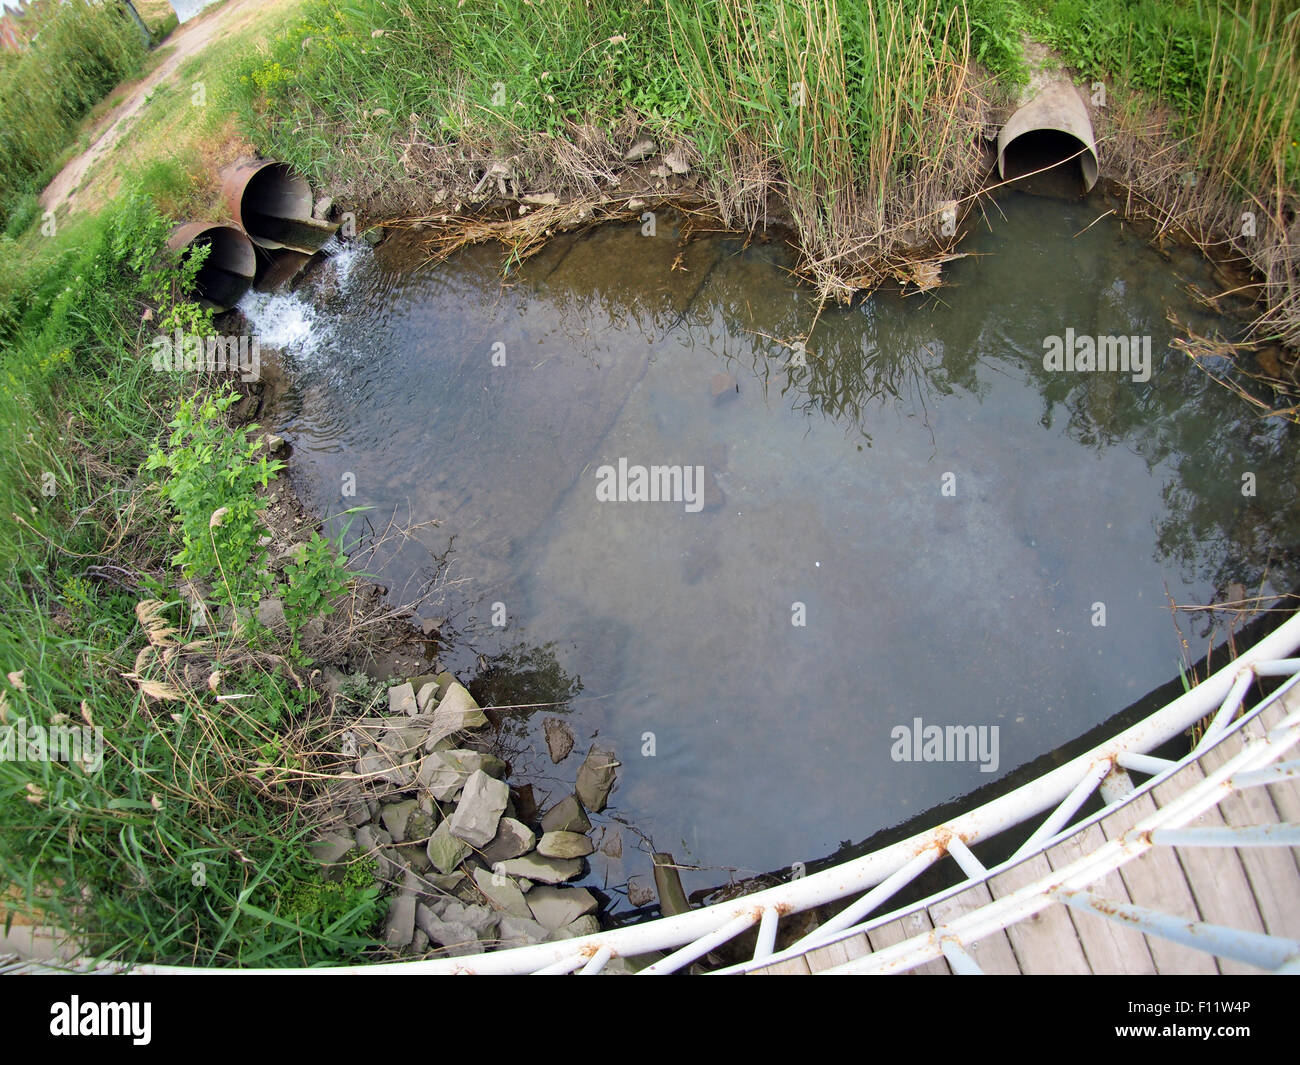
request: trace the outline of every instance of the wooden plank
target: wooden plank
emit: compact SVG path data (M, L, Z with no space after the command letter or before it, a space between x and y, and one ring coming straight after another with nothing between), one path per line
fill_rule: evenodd
M872 930L868 934L873 949L877 951L931 931L933 926L924 909L906 914L898 919ZM946 959L940 957L908 970L904 975L916 974L923 975L951 975Z
M964 947L986 975L1014 975L1020 972L1014 950L1005 931L999 931L973 943L963 943ZM979 883L958 894L934 904L929 909L929 915L935 927L939 927L992 902L992 896L986 883Z
M1270 785L1265 788L1282 822L1300 824L1300 782L1292 782ZM1294 689L1284 699L1275 701L1265 708L1250 726L1254 735L1265 734L1278 726L1294 706L1300 704L1300 693ZM1300 747L1292 747L1279 761L1288 761L1300 758ZM1294 859L1300 869L1300 847L1290 848ZM1283 702L1293 704L1284 710Z
M811 972L803 954L796 957L782 961L751 971L746 975L807 975Z
M1289 848L1273 847L1246 847L1237 849L1237 854L1248 880L1266 931L1274 936L1300 937L1300 876ZM1278 814L1265 789L1251 788L1225 796L1217 806L1223 818L1231 826L1246 826L1278 823ZM1241 750L1241 739L1232 737L1202 755L1199 761L1207 773L1213 772Z
M865 934L859 934L811 951L804 955L810 972L815 974L870 953L871 947Z
M1037 914L1007 928L1007 934L1015 952L1020 970L1026 974L1089 974L1091 970L1078 939L1074 924L1067 908L1053 903ZM996 875L988 882L992 896L997 899L1013 894L1016 890L1050 872L1047 860L1040 854Z
M1119 872L1130 899L1137 904L1190 920L1200 920L1200 914L1173 848L1156 846L1122 866ZM1220 971L1214 956L1148 934L1146 943L1157 970L1163 974L1216 974ZM1158 808L1148 792L1135 798L1103 819L1100 826L1107 839L1116 840L1137 823L1153 814Z
M1155 974L1157 970L1142 933L1095 914L1072 909L1071 914L1082 945L1092 971L1097 974ZM1061 870L1105 844L1105 838L1100 828L1095 823L1069 837L1046 852L1047 860L1054 870ZM1116 902L1131 902L1120 874L1112 872L1088 884L1086 890Z
M1235 850L1208 848L1176 848L1175 853L1203 920L1209 923L1263 934L1264 928L1249 882ZM1195 761L1152 790L1157 806L1163 806L1183 794L1187 787L1204 777L1201 767ZM1235 960L1218 958L1219 969L1224 975L1259 974L1261 969ZM1217 808L1211 808L1186 827L1217 827L1224 823Z

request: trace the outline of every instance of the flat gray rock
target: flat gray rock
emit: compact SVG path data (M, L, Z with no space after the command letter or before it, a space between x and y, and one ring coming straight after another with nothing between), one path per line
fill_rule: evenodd
M582 859L563 859L549 858L533 853L499 863L494 868L507 875L523 877L540 884L556 884L572 879L581 873L583 865Z
M538 884L527 896L526 900L534 919L549 931L554 931L570 924L584 915L595 911L598 904L594 896L584 888L566 887L562 888Z
M576 795L571 794L546 812L541 819L541 826L544 832L561 831L584 833L590 829L591 825Z
M547 929L531 919L502 914L499 924L498 943L497 949L507 949L539 943L545 940L548 934Z
M449 725L454 726L453 731L478 728L488 724L488 719L465 687L456 681L451 681L439 702L433 716L435 724L439 728Z
M390 906L385 929L385 943L388 949L395 951L402 950L411 944L414 934L414 925L417 901L414 895L402 894L394 898Z
M393 803L385 804L381 806L380 821L395 843L400 843L406 840L407 827L413 816L417 811L417 802L413 799Z
M482 856L487 865L492 866L499 862L524 855L534 848L536 841L535 833L521 822L512 817L503 816L499 823L497 832L493 839L482 851Z
M476 868L474 872L474 881L481 892L488 898L495 909L516 917L531 919L532 913L522 892L514 881L506 876L495 876L486 869Z
M461 749L434 752L424 757L417 775L417 782L440 801L447 801L455 797L471 774L480 770L498 779L504 775L506 767L502 760L493 755L481 752Z
M475 847L482 848L492 841L496 834L500 820L509 800L509 787L503 782L495 779L481 770L475 770L466 781L456 809L447 823L451 835Z
M416 714L418 710L414 689L410 683L389 687L389 707L390 713L412 716Z
M344 858L352 851L355 845L355 840L353 835L336 832L330 832L308 846L309 852L315 860L326 866L333 866L341 863Z
M552 932L549 938L554 941L596 934L601 930L598 918L593 914L586 914L570 924Z
M450 834L450 821L444 821L439 825L430 838L426 850L427 855L434 867L444 874L450 874L471 852L470 846Z
M538 853L546 857L555 858L581 858L593 853L595 846L585 834L565 831L545 832L537 846Z

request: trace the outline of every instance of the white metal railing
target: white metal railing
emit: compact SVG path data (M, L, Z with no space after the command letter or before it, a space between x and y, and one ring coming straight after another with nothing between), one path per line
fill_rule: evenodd
M757 945L752 960L723 971L744 973L857 934L959 892L990 875L970 846L1047 814L1003 868L1042 851L1081 826L1065 826L1094 792L1100 791L1105 808L1083 823L1090 823L1164 779L1225 736L1257 677L1292 677L1289 683L1251 709L1252 714L1300 684L1300 658L1290 657L1300 646L1300 613L1209 678L1152 715L1069 762L977 808L904 840L843 864L747 896L675 916L577 938L466 957L275 972L526 974L599 973L611 958L669 951L644 974L676 972L757 924ZM1265 738L1249 741L1227 763L1117 839L1109 841L1071 865L938 928L827 971L832 972L900 972L943 956L957 973L979 972L966 947L1054 904L1085 907L1153 935L1174 935L1170 918L1142 907L1099 900L1085 887L1151 847L1186 844L1186 825L1233 790L1294 779L1298 763L1270 764L1300 740L1299 709ZM1300 967L1300 943L1197 923L1178 920L1185 942L1271 969L1289 971ZM869 918L916 877L949 855L965 874L965 881L900 912ZM780 917L851 898L855 901L788 949L773 952ZM1212 714L1213 720L1196 749L1178 763L1148 753ZM1217 836L1223 846L1295 845L1296 826L1276 826L1268 830ZM179 974L213 970L141 964L133 972ZM1123 770L1154 775L1135 793Z

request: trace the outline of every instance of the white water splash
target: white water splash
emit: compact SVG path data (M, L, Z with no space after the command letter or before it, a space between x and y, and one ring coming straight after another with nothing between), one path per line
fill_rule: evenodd
M373 254L373 249L366 243L358 240L343 242L336 236L331 236L320 249L329 256L329 262L339 292L344 294L348 291L355 267L365 258Z
M237 308L249 322L252 331L262 346L276 348L299 360L308 360L318 350L328 331L328 323L322 321L319 312L295 292L276 294L262 293L250 290L238 303Z
M322 290L332 288L334 298L347 292L357 264L373 250L361 242L343 242L332 236L321 249L329 257L302 290L278 293L263 293L250 290L237 305L262 345L279 349L294 360L302 370L317 368L318 355L335 335L336 315L321 305L333 300L321 300Z

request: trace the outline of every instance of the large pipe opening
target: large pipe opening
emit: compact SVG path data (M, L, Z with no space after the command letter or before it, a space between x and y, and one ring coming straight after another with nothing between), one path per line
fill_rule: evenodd
M285 248L307 254L314 254L337 229L337 225L312 219L312 194L308 181L286 164L261 160L241 160L223 173L223 189L229 210L257 246L273 250Z
M998 140L998 167L1003 180L1016 182L1027 191L1074 196L1087 192L1096 182L1099 172L1095 143L1090 119L1082 99L1072 85L1062 82L1048 85L1014 114L1000 132Z
M198 222L177 226L169 239L169 247L175 251L207 246L211 249L196 277L195 294L201 303L221 312L233 307L250 287L256 272L256 258L253 246L246 234L235 226Z

